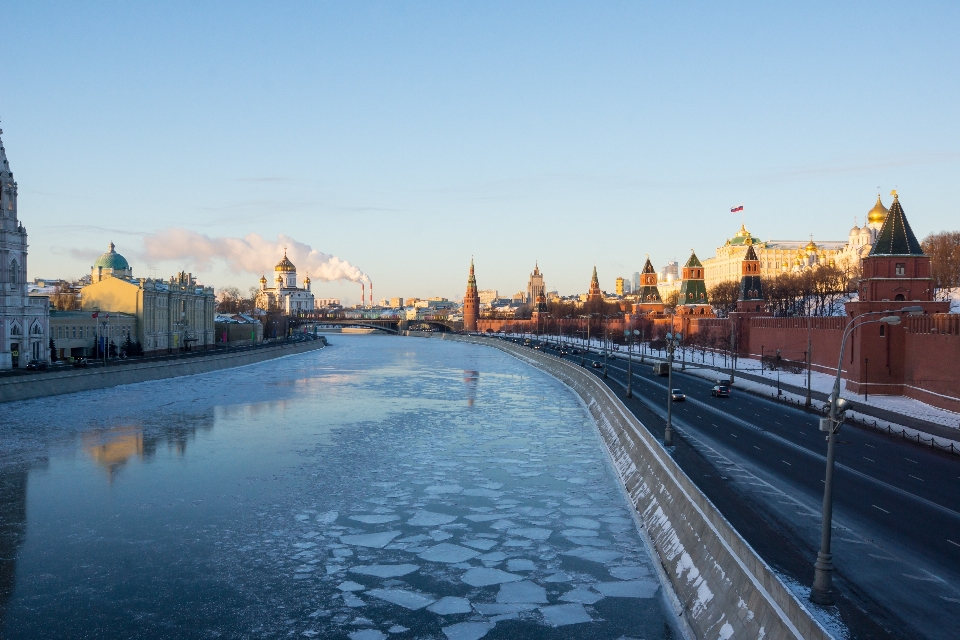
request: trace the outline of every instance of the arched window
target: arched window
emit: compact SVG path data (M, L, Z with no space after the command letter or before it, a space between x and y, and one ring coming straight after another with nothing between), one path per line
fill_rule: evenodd
M903 294L896 294L895 299L895 301L905 301L905 298Z
M16 259L11 260L10 273L10 280L12 284L20 284L20 268L18 263Z

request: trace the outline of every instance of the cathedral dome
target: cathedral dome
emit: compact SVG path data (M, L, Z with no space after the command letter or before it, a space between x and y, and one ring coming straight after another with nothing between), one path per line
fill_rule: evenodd
M817 245L812 240L804 247L805 251L809 253L813 253L817 251L818 249Z
M94 269L100 268L107 269L111 269L117 271L130 269L129 265L126 259L115 251L115 245L111 242L109 245L109 251L101 255L96 261L93 266Z
M890 211L883 206L879 194L875 206L867 213L867 224L875 224L882 225Z
M289 260L285 252L282 260L276 265L275 270L277 272L292 272L296 271L296 269L292 262Z

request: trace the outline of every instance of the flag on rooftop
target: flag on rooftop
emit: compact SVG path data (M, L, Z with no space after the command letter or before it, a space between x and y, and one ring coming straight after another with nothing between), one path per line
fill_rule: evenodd
M744 210L744 206L742 204L735 207L731 208L731 213L739 212Z

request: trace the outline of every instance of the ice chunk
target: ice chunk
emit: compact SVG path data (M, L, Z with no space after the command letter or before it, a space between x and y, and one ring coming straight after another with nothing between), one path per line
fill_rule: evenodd
M389 588L387 589L373 589L367 592L367 594L380 599L403 607L412 610L418 610L431 604L437 600L432 596L409 590L401 589Z
M521 576L493 568L474 568L467 571L461 577L461 581L471 586L480 587L513 582L522 580Z
M450 615L455 614L470 613L472 610L469 599L451 596L446 596L426 608L437 615Z
M544 582L552 583L565 582L570 581L571 577L564 572L560 571L549 576L543 579Z
M512 521L506 519L502 519L490 525L491 528L498 530L515 528L518 527L518 524Z
M609 567L608 570L610 574L616 578L623 580L630 580L639 578L650 575L650 571L645 566L619 566L617 567Z
M463 494L469 496L477 497L498 498L502 496L502 492L500 492L488 489L468 489L463 491Z
M464 515L465 519L475 522L484 522L498 520L502 518L502 514L473 514L465 516Z
M383 578L389 578L403 576L409 574L418 570L420 566L412 564L385 564L381 565L361 565L353 567L348 571L355 573Z
M519 612L531 611L537 608L537 605L533 603L475 603L474 608L480 613L487 616L509 614L515 614Z
M507 561L507 567L509 571L532 571L536 569L536 565L533 561L526 559L511 559Z
M403 633L409 630L409 628L398 625L392 625L387 631L392 634L398 634Z
M299 549L309 549L316 546L316 542L302 542L300 543L294 543L292 546Z
M461 540L461 544L468 546L472 548L484 551L488 550L497 544L497 541L489 539L473 539L469 540Z
M347 606L353 608L362 607L367 606L365 602L351 592L342 592L342 598Z
M502 552L498 551L485 554L480 556L479 559L484 562L498 563L506 559L506 554Z
M496 599L498 603L526 603L547 604L546 592L544 588L530 581L526 580L504 584L501 586Z
M606 596L611 597L646 598L651 598L656 592L659 586L658 583L652 580L637 580L631 581L604 582L593 585L594 589Z
M589 529L569 529L561 531L561 535L568 538L575 537L595 537L599 535L597 531Z
M619 552L607 549L598 549L579 547L569 551L561 552L562 555L577 557L599 563L606 563L620 558L623 554Z
M593 604L605 597L589 589L580 588L569 591L560 597L560 600L566 602L574 602L584 604Z
M396 542L401 543L411 543L425 541L430 539L430 537L422 534L417 534L419 535L410 536L398 539Z
M350 516L350 519L367 524L379 524L399 520L399 516L395 515L363 515L359 516Z
M571 542L577 545L596 547L607 547L611 545L609 541L605 539L597 537L571 537L566 538Z
M461 622L441 629L449 640L478 640L484 637L488 632L494 628L495 624L487 622Z
M352 556L353 554L352 550L345 548L333 548L332 553L333 557L338 558L343 558Z
M435 541L440 542L452 538L452 534L446 532L441 530L435 530L430 532L429 533L429 538Z
M340 536L340 541L345 544L373 548L383 548L395 538L401 534L400 530L368 534L350 535Z
M374 629L366 629L350 633L348 636L351 640L382 640L387 637L385 634L378 630Z
M351 581L343 581L337 588L342 591L351 592L358 591L362 591L366 589L364 585Z
M424 489L425 493L434 495L447 494L455 494L463 492L463 487L454 484L452 485L435 485L429 486Z
M535 527L531 528L525 528L511 529L507 532L511 535L527 538L533 540L543 541L549 538L552 533L551 529L538 528Z
M418 555L420 558L428 561L450 563L459 563L476 557L480 554L478 552L461 546L447 543L442 543L429 548Z
M544 607L540 607L540 611L543 616L545 621L550 625L555 627L588 622L593 621L580 602L567 604Z
M419 511L406 523L413 526L437 526L450 523L457 519L457 516L426 511Z
M592 519L580 517L575 517L565 521L565 524L569 527L577 529L599 529L601 524L597 521Z
M330 511L316 515L316 522L329 525L334 523L339 516L339 513L336 511Z

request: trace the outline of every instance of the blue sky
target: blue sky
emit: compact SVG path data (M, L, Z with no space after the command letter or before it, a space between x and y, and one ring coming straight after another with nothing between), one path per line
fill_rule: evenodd
M5 147L20 189L20 216L31 235L30 277L79 277L112 239L140 276L193 269L207 284L249 287L259 278L216 261L204 268L189 259L157 261L144 253L144 236L174 227L213 237L286 236L357 266L375 282L375 296L462 296L470 255L475 256L479 285L509 294L523 288L536 259L550 288L569 294L586 289L595 262L604 288L612 291L615 277L639 270L647 253L658 268L669 259L685 260L691 248L707 259L740 225L728 208L743 203L748 229L764 238L844 239L855 218L869 211L878 192L895 188L917 235L960 227L960 4L954 3L636 3L377 3L16 3L0 4L3 21L0 109ZM360 288L353 283L315 283L314 291L356 302Z

